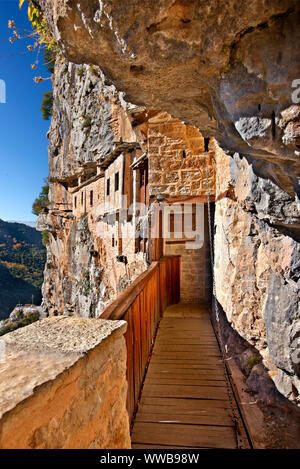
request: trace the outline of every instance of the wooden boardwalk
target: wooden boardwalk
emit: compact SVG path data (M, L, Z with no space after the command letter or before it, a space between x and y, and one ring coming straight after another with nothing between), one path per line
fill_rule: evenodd
M210 320L207 307L203 305L187 305L179 304L167 308L161 321L155 343L132 433L132 449L171 448L239 448L239 440L234 422L232 406L229 398L224 369L219 348ZM248 442L240 420L239 425L243 439L243 447L249 448ZM238 415L237 408L234 413Z

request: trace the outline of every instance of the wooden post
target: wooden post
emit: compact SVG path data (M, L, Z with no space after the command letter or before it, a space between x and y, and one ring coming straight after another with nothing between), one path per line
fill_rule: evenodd
M150 262L154 262L157 261L163 257L163 247L162 226L162 214L161 210L159 210L157 216L158 219L155 219L154 222L158 224L158 229L156 230L155 237L151 238L152 231L151 220L149 222L149 234L150 248L149 250Z

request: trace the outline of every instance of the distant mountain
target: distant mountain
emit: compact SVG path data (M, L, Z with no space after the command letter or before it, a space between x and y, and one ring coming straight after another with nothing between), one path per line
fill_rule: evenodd
M23 224L33 228L36 228L36 221L23 221L11 220L7 220L7 223L14 223Z
M25 304L31 303L33 295L34 304L40 304L41 300L41 287L43 280L43 272L46 259L46 251L41 240L41 235L36 229L21 223L13 222L7 222L0 219L0 320L8 317L11 312L18 303Z

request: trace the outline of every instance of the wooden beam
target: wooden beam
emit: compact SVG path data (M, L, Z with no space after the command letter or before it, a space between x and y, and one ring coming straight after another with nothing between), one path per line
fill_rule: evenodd
M191 204L204 203L208 203L208 200L207 195L202 195L200 196L181 196L167 197L164 201L165 203L172 204L180 204L187 203ZM215 197L214 195L210 195L210 202L214 202L215 201Z

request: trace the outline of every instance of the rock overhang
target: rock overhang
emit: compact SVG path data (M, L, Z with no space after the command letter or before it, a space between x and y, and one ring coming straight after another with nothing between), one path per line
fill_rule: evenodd
M257 0L249 4L235 0L228 2L211 1L207 3L184 0L162 0L158 2L138 2L131 0L123 4L116 0L99 1L93 0L63 1L35 0L35 4L42 10L66 57L76 63L89 63L101 66L107 80L126 93L126 99L138 105L144 105L149 109L163 109L182 120L199 128L204 136L216 137L224 148L244 154L253 165L257 174L270 179L292 195L298 189L297 178L300 174L299 161L296 153L297 127L288 124L289 144L286 144L285 129L280 126L281 113L292 104L292 82L300 76L299 29L299 2L293 0L264 2ZM257 132L252 131L255 118Z

